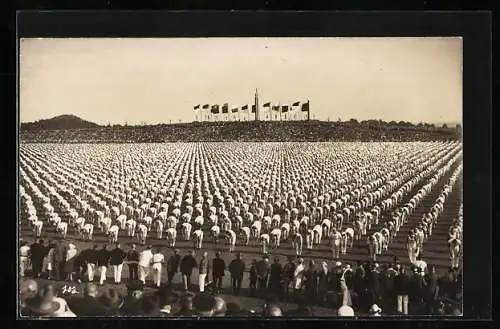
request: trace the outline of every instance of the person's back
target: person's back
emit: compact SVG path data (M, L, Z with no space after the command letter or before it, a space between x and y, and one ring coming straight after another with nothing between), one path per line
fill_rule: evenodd
M84 295L81 297L73 297L67 300L69 306L72 311L78 316L105 316L105 310L97 300L97 287L93 284L89 283L85 288Z

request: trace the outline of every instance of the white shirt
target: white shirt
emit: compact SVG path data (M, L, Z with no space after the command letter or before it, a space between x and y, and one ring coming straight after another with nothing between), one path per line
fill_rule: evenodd
M422 260L418 260L414 262L414 265L423 271L421 272L424 273L426 269L427 265L428 264L424 261Z
M153 264L158 263L162 263L164 260L164 255L160 253L157 253L152 256L152 260Z
M30 247L26 245L27 246L24 246L20 247L20 257L28 257L29 251L30 251Z
M139 255L139 266L141 266L145 267L150 266L151 262L153 258L153 254L152 254L151 250L143 250Z
M305 268L303 264L298 264L296 268L294 273L295 283L295 288L298 289L301 287L302 283L304 270Z

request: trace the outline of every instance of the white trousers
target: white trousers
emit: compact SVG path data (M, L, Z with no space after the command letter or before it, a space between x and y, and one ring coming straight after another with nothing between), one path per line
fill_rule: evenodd
M24 256L21 256L20 259L20 277L24 277L25 270L27 269L28 265L28 257Z
M94 278L95 270L96 265L92 263L88 263L87 266L87 270L88 278L89 282L92 282Z
M153 276L155 284L159 287L161 283L162 266L163 265L159 263L157 264L153 264L152 266L153 272Z
M204 274L199 274L199 288L200 292L204 292L205 284L205 282L207 274L206 273Z
M139 274L139 280L144 284L145 284L146 278L149 274L150 269L149 266L140 266L139 264L139 271L138 276Z
M100 284L102 285L106 279L107 266L100 266Z
M408 314L408 295L397 295L397 311L406 315Z
M121 282L121 278L123 266L123 263L118 265L113 265L114 277L114 279L115 283L119 283Z

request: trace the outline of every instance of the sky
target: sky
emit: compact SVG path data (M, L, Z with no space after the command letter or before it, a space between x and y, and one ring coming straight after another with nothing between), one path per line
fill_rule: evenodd
M258 88L260 106L266 102L283 105L310 100L311 118L322 120L376 119L401 121L439 123L462 122L462 39L454 37L418 38L141 38L35 38L21 39L19 57L19 109L21 122L30 122L65 114L72 114L99 124L124 124L187 122L195 120L193 107L198 104L218 104L229 103L231 107L254 103L255 88Z

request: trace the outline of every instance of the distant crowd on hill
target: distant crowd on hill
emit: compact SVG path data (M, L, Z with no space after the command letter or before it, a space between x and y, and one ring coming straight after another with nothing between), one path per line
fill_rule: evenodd
M316 141L324 142L331 141L433 141L444 140L456 140L461 138L461 126L451 127L442 126L438 127L427 124L414 125L407 122L388 122L371 120L359 122L352 119L346 122L302 121L290 121L286 122L272 121L214 122L195 122L191 123L131 126L110 125L90 128L67 128L51 129L41 128L33 125L21 127L20 136L21 142L62 142L66 143L141 142L180 142L203 141Z

